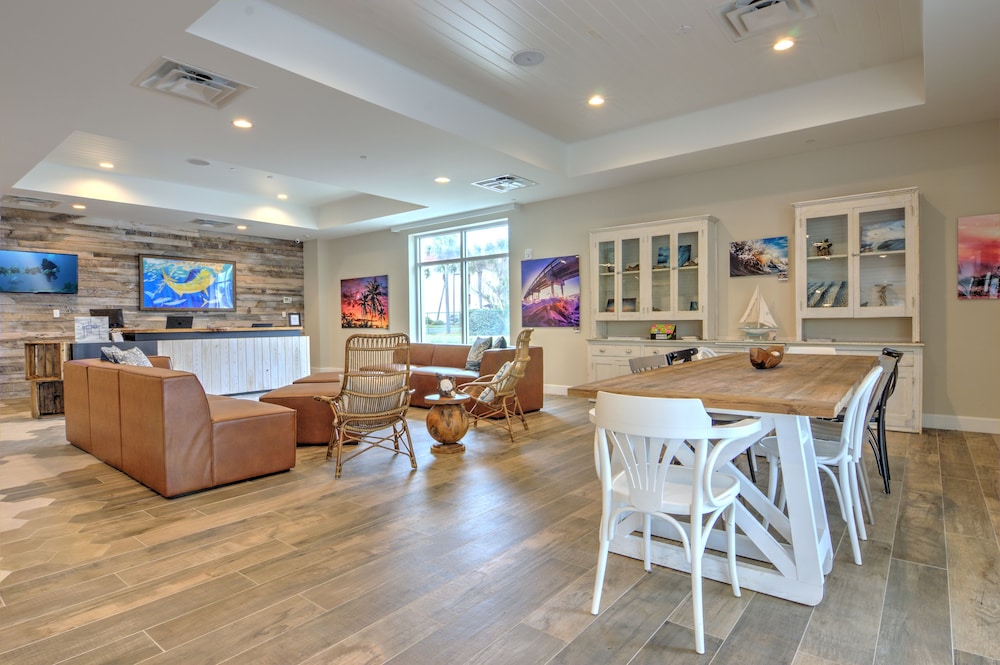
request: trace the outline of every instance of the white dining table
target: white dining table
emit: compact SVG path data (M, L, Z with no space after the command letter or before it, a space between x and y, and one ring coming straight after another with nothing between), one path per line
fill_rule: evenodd
M573 386L567 394L594 399L599 391L652 397L699 398L710 412L760 417L764 432L775 431L782 463L782 487L788 502L784 513L730 461L725 468L740 480L742 500L737 503L738 578L742 587L807 605L817 605L823 598L825 577L833 565L833 549L808 418L837 416L868 372L878 361L877 357L841 355L786 355L779 366L764 370L754 369L745 354L731 354ZM642 516L630 513L617 527L610 551L642 560ZM689 572L691 567L669 527L659 534L655 526L651 560L658 565ZM705 577L729 583L724 534L720 529L710 537L702 569Z

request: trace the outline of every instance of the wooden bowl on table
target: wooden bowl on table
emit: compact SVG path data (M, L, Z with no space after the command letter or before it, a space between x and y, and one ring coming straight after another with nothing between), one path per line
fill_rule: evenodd
M750 349L749 354L750 361L753 366L758 369L767 369L772 368L780 364L783 358L784 352L784 347L779 345L764 348L756 347Z

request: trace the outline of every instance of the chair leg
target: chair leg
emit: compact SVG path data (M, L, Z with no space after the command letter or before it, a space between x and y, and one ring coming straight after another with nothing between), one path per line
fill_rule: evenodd
M847 473L850 485L851 499L853 506L853 517L856 522L859 540L867 540L867 535L864 517L863 504L863 499L860 492L859 469L855 464L846 462L842 464L843 470Z
M879 457L881 461L881 469L884 482L884 489L886 494L890 494L890 484L889 482L891 477L887 452L887 447L885 427L885 415L883 411L879 418L877 428L878 435Z
M847 524L854 560L857 565L862 565L862 561L858 534L857 521L854 515L854 509L851 490L850 471L843 462L840 468L839 478L835 484L835 488L839 483L838 496L841 500L841 506L842 514L846 514L845 520Z
M591 611L592 615L597 615L599 612L607 561L609 552L610 539L608 531L609 526L605 523L605 518L602 516L599 539L600 538L598 558L597 566Z
M696 651L700 654L705 654L704 637L704 627L702 585L702 548L692 540L691 546L693 550L697 548L699 552L691 551L691 575L692 595L693 615L695 630Z
M736 505L734 501L729 507L723 517L725 521L725 526L727 534L727 555L732 588L734 596L741 597L741 591L738 579L736 555L736 531L735 527L736 519Z
M753 446L752 446L746 450L746 454L750 476L751 482L756 484L756 474L757 466L755 456L753 452Z
M770 502L775 503L777 491L779 468L780 463L778 457L766 456L769 465L768 472L768 478L767 497ZM769 525L769 520L765 518L762 522L763 527L767 529Z
M651 572L651 517L648 513L643 515L643 542L644 568L647 572Z
M859 480L860 492L860 497L863 501L863 505L867 512L869 524L874 524L874 516L871 504L871 498L867 476L867 472L863 454L856 463L856 472Z

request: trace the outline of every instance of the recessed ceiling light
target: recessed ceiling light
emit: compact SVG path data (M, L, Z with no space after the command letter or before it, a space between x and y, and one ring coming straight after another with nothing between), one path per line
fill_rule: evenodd
M72 204L72 208L75 209L80 210L84 210L86 209L86 205L78 203L74 204Z
M245 225L238 225L236 226L237 230L243 231L247 230L248 227Z
M245 118L237 118L232 121L233 126L242 129L248 129L253 127L253 123Z
M447 184L451 182L450 178L442 176L434 179L435 182L439 184Z
M589 98L587 103L591 106L596 107L602 106L606 101L604 97L599 94L595 94Z
M197 166L206 166L210 165L210 162L206 160L198 158L190 158L186 160L189 164Z
M285 200L288 199L288 195L284 193L279 193L277 196L277 198L281 200Z
M99 162L99 164L101 168L107 169L111 169L115 168L115 165L111 162L105 161Z
M777 51L784 51L792 48L795 44L794 40L790 38L782 38L773 45L773 49Z

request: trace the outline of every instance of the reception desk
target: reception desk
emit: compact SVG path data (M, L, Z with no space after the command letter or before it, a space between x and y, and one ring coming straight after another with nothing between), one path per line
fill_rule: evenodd
M155 342L157 355L170 356L174 369L192 372L198 377L206 393L222 395L267 391L286 385L310 373L309 350L309 337L303 335L300 327L234 327L224 328L141 330L126 329L121 332L127 342L145 343Z

